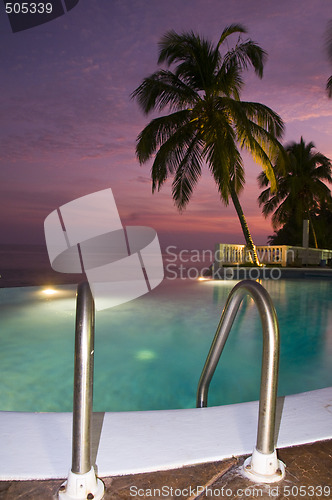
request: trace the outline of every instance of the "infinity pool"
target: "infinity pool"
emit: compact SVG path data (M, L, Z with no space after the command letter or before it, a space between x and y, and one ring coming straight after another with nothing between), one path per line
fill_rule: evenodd
M96 313L94 411L116 411L190 408L195 406L197 384L224 305L234 281L203 282L179 280L167 280L147 295L128 303ZM75 286L57 286L52 294L47 294L43 288L33 287L0 289L1 328L0 335L0 410L13 411L72 411L75 308ZM332 386L332 280L267 280L262 282L274 301L279 320L281 337L281 352L278 395L287 395ZM248 298L243 302L210 387L209 406L235 403L259 399L262 335L258 313L252 300Z

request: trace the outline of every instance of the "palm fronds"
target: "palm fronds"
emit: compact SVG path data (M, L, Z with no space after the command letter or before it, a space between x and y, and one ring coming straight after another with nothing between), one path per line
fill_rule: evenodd
M243 39L246 29L240 24L232 24L224 28L217 45L193 32L178 33L169 30L160 40L158 63L166 66L145 79L132 95L146 115L154 110L161 111L168 110L168 115L154 119L142 130L137 139L136 154L141 164L153 158L151 173L153 191L159 190L168 178L172 177L172 196L178 208L183 209L189 201L200 176L202 167L206 164L216 182L222 201L227 205L230 198L240 206L236 197L244 185L245 177L240 148L246 148L264 168L273 185L274 179L273 163L281 150L279 140L283 132L283 123L280 117L268 107L258 103L241 101L240 96L243 85L242 71L252 67L258 76L262 77L266 52L249 38ZM228 47L229 37L237 34L238 38L232 48ZM247 245L254 245L250 237Z

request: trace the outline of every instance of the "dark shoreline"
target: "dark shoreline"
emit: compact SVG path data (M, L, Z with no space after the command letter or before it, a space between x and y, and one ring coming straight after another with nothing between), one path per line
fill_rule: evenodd
M8 244L6 245L0 245L0 288L32 286L48 286L66 284L77 284L85 278L85 274L67 274L54 271L51 267L47 252L46 245L30 245ZM332 269L319 267L317 268L310 267L304 268L284 268L280 267L270 268L253 268L237 266L226 266L219 270L219 275L215 279L230 280L255 279L309 279L313 278L320 279L332 279ZM199 268L207 269L208 262L204 267L204 262L192 263L190 262L183 266L176 262L171 261L171 263L164 257L165 273L165 278L172 277L176 273L178 278L181 268L185 277L192 278L189 271L193 268L201 269Z
M46 245L30 245L9 244L5 245L0 245L0 288L27 286L46 286L64 284L76 284L83 279L83 274L65 274L54 271L51 267L47 252Z
M71 274L62 274L50 271L51 272L42 272L38 273L24 270L9 270L1 275L0 282L0 288L22 287L31 286L46 286L70 284L77 284L83 279L83 275Z

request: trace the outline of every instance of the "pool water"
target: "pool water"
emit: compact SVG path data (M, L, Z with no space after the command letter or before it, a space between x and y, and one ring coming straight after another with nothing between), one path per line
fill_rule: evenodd
M94 411L115 411L190 408L195 407L197 384L226 299L235 281L205 282L179 280L166 280L150 293L132 302L96 313ZM57 293L48 296L41 287L33 287L0 289L1 328L0 335L0 410L13 411L72 411L75 309L75 286L57 286ZM332 386L332 280L267 280L262 283L273 299L278 315L281 337L281 351L278 395L285 395ZM258 312L252 300L246 297L239 311L210 387L209 406L234 403L259 399L262 341L262 334Z

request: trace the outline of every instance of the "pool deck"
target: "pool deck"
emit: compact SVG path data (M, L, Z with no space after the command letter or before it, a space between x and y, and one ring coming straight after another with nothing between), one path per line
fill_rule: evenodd
M105 478L108 498L143 498L129 487L140 484L140 488L162 485L177 487L182 483L188 487L211 485L216 489L224 486L232 489L255 486L239 474L239 468L245 456L250 455L256 443L258 401L239 404L199 409L140 412L94 413L92 453L99 477ZM28 413L0 412L0 499L46 499L48 494L53 494L67 476L71 461L71 431L72 415L68 413ZM286 464L286 477L282 482L284 493L286 485L331 486L331 493L324 498L332 498L332 387L314 391L278 398L276 431L278 455ZM160 498L198 498L194 496L161 495ZM263 486L265 494L269 495L269 486ZM274 498L295 498L291 495ZM49 493L41 493L40 488L44 489Z
M164 470L202 463L218 461L232 457L251 453L256 443L258 416L258 401L198 409L94 413L92 424L92 457L101 477ZM71 463L72 413L44 413L0 412L0 480L14 480L60 478L66 477ZM276 416L276 444L277 449L319 441L332 439L332 387L278 398Z
M102 477L105 485L105 491L104 500L123 500L136 498L149 499L176 499L199 500L215 498L238 498L272 500L287 500L299 498L323 498L332 499L332 439L304 445L284 448L279 453L280 459L287 464L285 479L273 485L265 485L251 482L240 474L240 469L246 456L234 457L225 460L165 471L122 476ZM54 480L10 481L0 481L0 499L5 500L54 500L63 480Z

